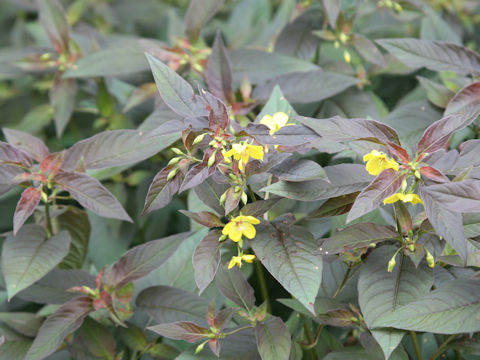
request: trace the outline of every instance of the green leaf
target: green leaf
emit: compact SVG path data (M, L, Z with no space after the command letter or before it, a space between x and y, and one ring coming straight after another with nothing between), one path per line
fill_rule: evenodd
M398 233L390 226L379 225L374 223L359 223L348 227L340 231L336 231L331 237L324 239L319 250L323 253L328 254L334 254L361 247L366 247L373 243L375 244L381 241L398 237Z
M18 333L28 337L35 337L44 319L34 313L24 312L6 312L4 313L0 313L0 324L8 326L11 329ZM8 335L7 338L8 341Z
M60 268L65 269L78 269L82 267L87 253L91 228L88 216L84 211L74 207L69 207L67 211L56 217L59 229L68 231L72 240L70 246L69 252L60 265Z
M195 249L192 260L195 271L195 281L199 290L199 294L201 294L213 280L220 264L221 258L220 250L224 242L218 242L221 235L221 231L212 231L204 237Z
M146 55L148 60L160 95L163 101L174 111L180 115L186 117L193 118L204 115L208 115L206 112L205 107L196 97L190 84L161 61L147 53Z
M471 50L463 46L450 43L409 38L402 38L400 39L386 39L376 40L379 44L390 52L402 62L413 68L425 67L431 70L438 71L449 71L464 75L475 74L480 74L480 56Z
M320 256L316 255L317 247L311 233L302 227L292 226L288 219L284 219L285 223L282 221L273 225L267 224L262 226L258 226L256 237L250 243L256 255L265 267L279 283L313 313L314 311L313 306L321 283L322 273L322 260Z
M323 168L325 171L330 182L321 180L317 180L302 182L279 182L263 188L260 191L273 193L290 199L306 201L313 201L335 197L356 192L361 190L371 182L372 178L366 171L364 165L352 164L340 164L338 165L328 166Z
M325 71L320 69L310 71L294 72L278 76L274 78L267 80L256 87L252 95L254 98L265 101L269 98L274 88L279 85L286 99L292 103L309 103L323 100L337 94L358 83L358 79L341 74Z
M186 232L167 237L162 239L150 241L144 244L135 247L127 251L111 268L106 275L105 282L119 288L134 280L145 276L157 268L170 258L180 245L191 233Z
M427 16L423 16L421 21L420 36L421 40L432 40L443 41L460 45L462 44L462 40L459 36L441 16L434 11L428 7L423 8Z
M63 78L86 78L97 77L118 76L127 75L148 70L149 67L144 54L144 50L139 44L138 40L122 40L113 43L106 48L92 53L85 56L76 61L75 66L68 68L64 73Z
M248 79L253 84L258 84L283 74L294 72L300 72L312 70L318 70L317 66L311 63L291 57L275 53L270 53L258 50L248 49L241 49L228 52L231 60L234 81L239 84L244 79ZM269 98L270 92L264 97Z
M291 346L291 336L286 326L280 318L272 316L264 322L258 322L254 329L257 342L258 349L261 356L262 360L288 360L289 358Z
M79 167L83 169L99 169L116 166L130 165L137 162L144 160L154 155L169 146L180 138L181 132L178 123L174 122L167 122L151 132L146 132L135 130L114 130L99 133L89 138L80 141L67 150L64 158L63 169L69 171L74 171Z
M480 310L480 282L466 279L457 279L448 282L443 286L418 299L396 309L396 311L390 314L386 314L374 322L373 326L378 327L389 326L401 329L417 331L430 332L441 334L453 334L480 331L480 323L478 320L478 314Z
M218 289L224 296L243 308L248 310L252 309L255 304L254 290L245 278L240 270L236 267L229 269L223 266L220 266L217 273L216 280L216 285Z
M3 245L2 257L2 271L6 282L8 295L10 299L20 291L28 287L41 278L57 266L68 253L71 239L67 231L63 231L48 239L44 230L40 225L26 225L20 229L16 236L10 235L5 241Z
M376 321L384 315L395 311L400 306L420 298L428 293L433 283L433 272L423 261L417 269L409 258L401 254L396 258L400 258L392 272L387 272L387 263L397 249L391 246L383 246L369 254L365 265L361 268L358 280L359 304L366 323L369 328L373 328ZM386 358L393 352L403 337L403 332L397 332L386 329L372 330L372 334L381 346Z
M43 323L37 335L24 360L37 360L45 358L56 351L66 336L80 327L84 319L93 309L92 300L87 297L79 297L64 304Z
M6 341L0 348L0 359L24 359L25 356L32 342L31 340L14 340L10 341Z
M166 286L155 286L143 290L137 297L136 302L136 306L144 311L157 322L162 323L167 323L181 321L193 321L200 324L206 324L206 315L208 306L208 302L204 299L187 291L172 287Z
M445 108L454 94L453 92L443 85L429 79L421 76L416 76L417 79L422 87L425 91L430 102L439 107Z
M222 6L225 0L192 0L189 4L185 17L185 32L191 41L194 42L196 41L200 33L201 28L213 17Z
M283 112L287 114L290 119L297 114L293 107L289 103L286 99L281 90L277 84L273 89L267 102L263 107L261 111L257 116L255 120L257 123L266 115L272 115L277 112Z
M149 344L148 340L145 334L141 328L131 325L127 328L119 327L118 330L118 335L121 340L130 348L135 351L142 351L146 349Z

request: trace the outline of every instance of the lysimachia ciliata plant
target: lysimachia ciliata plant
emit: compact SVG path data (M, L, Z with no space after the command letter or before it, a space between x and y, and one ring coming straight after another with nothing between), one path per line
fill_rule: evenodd
M479 5L465 1L236 1L203 0L134 2L37 0L12 2L2 16L8 19L20 8L33 19L18 15L13 47L0 51L0 99L8 104L27 95L40 101L21 121L4 123L0 152L0 188L4 235L1 257L0 359L144 359L260 359L265 360L312 359L477 359L480 354L480 145L480 55L475 52ZM184 26L179 27L181 7L185 8ZM154 22L145 18L154 11Z

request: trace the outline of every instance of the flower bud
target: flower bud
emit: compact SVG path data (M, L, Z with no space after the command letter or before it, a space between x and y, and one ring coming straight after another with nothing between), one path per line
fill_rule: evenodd
M203 141L203 140L207 134L208 133L204 133L199 135L194 139L192 144L195 145L196 145L202 141Z
M344 50L344 59L346 63L350 63L351 61L351 57L350 53L346 50Z
M242 203L246 205L248 201L248 198L246 193L244 191L241 196L241 201L244 202Z
M334 48L338 49L340 47L340 43L337 41L335 41L334 44Z
M430 252L429 252L427 248L424 248L426 253L426 259L427 263L430 268L434 268L435 264L435 262L434 258Z
M168 162L167 166L169 166L177 164L181 159L181 157L175 157L173 158Z
M239 186L235 186L234 191L236 193L240 192L241 189L243 189Z
M169 181L173 179L178 172L179 170L179 168L175 168L169 172L167 176L167 181Z
M344 33L342 32L341 34L340 32L339 39L342 44L346 43L347 39L348 41L348 36Z
M222 206L224 204L226 200L227 192L228 190L224 192L221 196L219 200L219 202Z
M209 169L211 167L214 165L216 158L217 150L213 152L210 156L208 160L208 161L207 165Z
M184 155L184 154L180 149L173 147L171 149L175 154L180 155Z
M227 235L222 235L220 236L218 241L221 242L225 241L227 239Z
M396 265L396 260L395 260L397 253L395 253L393 257L392 257L388 263L388 267L387 270L388 272L392 272Z

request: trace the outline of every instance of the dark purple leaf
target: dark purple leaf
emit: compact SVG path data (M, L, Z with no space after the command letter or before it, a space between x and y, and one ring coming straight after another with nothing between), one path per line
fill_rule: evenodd
M3 132L9 144L23 151L31 157L36 160L40 162L49 155L49 151L47 147L44 142L37 138L27 133L17 130L2 128Z
M194 272L195 281L199 290L199 294L201 294L213 280L218 269L221 259L220 250L224 242L218 242L221 235L221 231L212 231L205 236L196 247L192 258L195 274Z
M449 210L461 213L474 212L480 212L480 180L467 179L459 182L452 182L422 187L422 193L428 195L445 208Z
M0 196L6 193L16 185L24 181L23 179L18 177L25 173L23 169L15 165L4 164L0 164Z
M148 329L163 336L171 339L180 340L184 340L192 343L196 342L200 340L204 340L208 338L206 335L211 331L198 325L192 322L175 322L173 323L169 323L153 326L148 327Z
M19 149L7 143L0 142L0 163L14 163L23 165L29 168L32 164L30 157L26 153Z
M136 246L125 253L112 267L108 272L106 276L106 282L109 284L119 288L134 280L145 276L157 268L171 257L183 241L191 234L187 232L170 236L162 239L150 241L144 244Z
M262 101L267 101L275 86L279 86L288 101L292 103L308 103L320 101L326 99L335 95L358 83L358 79L338 73L326 71L320 69L311 71L299 72L291 72L276 77L258 85L251 96Z
M385 60L379 48L375 45L373 41L362 35L358 34L354 34L352 37L352 43L355 48L360 54L364 59L373 64L380 65L378 66L385 67Z
M68 302L63 305L51 315L48 318L42 325L34 341L24 360L33 360L44 359L56 351L66 336L73 332L80 327L84 319L89 313L93 311L92 300L88 297L79 297Z
M70 193L82 206L103 217L112 218L128 221L132 221L130 217L126 212L120 203L111 192L106 189L99 181L83 173L71 173L61 171L53 178L60 188Z
M39 280L58 265L67 254L69 249L71 239L67 231L63 231L47 239L46 233L42 227L38 225L26 225L20 229L16 235L10 235L5 241L3 245L2 258L2 272L5 278L7 292L10 299L20 291L26 289L35 282Z
M225 215L227 215L238 207L241 198L242 192L244 190L240 189L241 190L237 192L235 190L236 186L229 188L226 194L225 205Z
M71 206L64 212L56 217L59 229L68 231L72 240L70 245L70 249L68 255L63 260L59 267L63 269L77 269L82 267L87 254L91 231L91 227L88 215L86 212L75 207Z
M224 296L232 301L239 306L247 310L252 309L255 304L254 290L244 277L240 269L236 267L234 267L228 270L226 267L220 266L217 272L216 279L216 285L219 290Z
M335 216L344 214L348 212L351 208L359 192L349 194L340 196L329 199L319 208L310 214L308 218L315 218Z
M197 99L190 84L166 65L162 62L150 54L146 54L148 60L161 98L173 111L184 117L194 118L198 116L208 115L202 102Z
M18 203L17 204L14 216L13 222L14 234L16 234L25 222L32 214L38 205L40 201L42 192L41 188L29 187L24 190Z
M277 177L282 181L299 182L312 180L316 180L320 179L329 182L326 174L323 168L317 163L313 161L309 160L302 160L304 159L297 160L292 158L284 161L280 164L270 169L269 172Z
M408 164L411 160L409 155L407 151L402 147L394 143L388 142L386 145L390 153L403 163Z
M334 30L336 27L336 22L341 9L341 2L339 2L335 0L322 0L322 3L327 15L329 23Z
M263 322L257 322L254 330L257 341L257 347L262 359L288 360L290 358L291 342L291 336L286 326L280 318L273 316Z
M216 37L212 48L212 52L208 59L207 68L204 73L204 77L210 92L217 97L225 101L230 100L232 89L232 76L230 60L224 46L220 31L217 31Z
M116 130L101 132L89 138L80 141L67 150L65 155L63 169L69 171L74 171L79 167L82 169L98 169L116 166L120 166L132 164L148 158L167 147L180 138L182 126L184 125L176 121L170 121L149 132L145 132L137 130Z
M39 8L39 18L57 52L68 54L69 52L69 43L70 39L69 34L69 25L63 9L57 0L36 0Z
M379 207L384 199L396 193L400 188L405 177L406 176L391 169L386 169L379 174L358 196L355 201L347 217L347 223Z
M64 156L64 152L60 152L60 153L51 154L43 159L41 163L40 164L40 172L49 176L54 176L60 169L61 168Z
M449 101L445 110L445 115L450 115L455 113L475 111L480 112L480 82L475 82L471 84L466 86L462 89Z
M366 247L373 243L374 244L381 241L391 239L399 236L395 230L389 226L380 225L373 223L358 223L360 224L355 224L344 229L336 232L330 237L325 239L321 242L320 251L325 254L337 254L349 250L362 247Z
M170 171L172 171L173 167L166 167L159 172L154 178L151 183L146 196L144 207L142 214L143 215L147 214L155 210L162 208L170 203L173 197L178 191L180 187L182 180L181 174L178 174L173 178L169 181L167 181L167 177Z
M274 225L267 224L257 226L257 233L255 239L249 242L258 258L275 279L290 293L302 303L309 311L314 312L313 306L321 283L322 273L322 258L317 254L317 246L311 233L307 230L298 226L292 226L290 222L286 219Z
M423 166L419 169L421 174L431 180L442 183L451 181L449 179L449 178L442 173L438 170L432 167L428 166Z
M185 32L191 41L195 42L197 39L203 26L213 17L222 6L225 0L192 0L189 4L185 18Z
M228 110L224 102L217 97L206 91L199 86L199 91L201 98L206 102L206 108L209 113L209 129L216 132L219 129L225 130L228 126L229 122L229 117Z
M400 143L397 132L389 126L373 120L361 119L347 119L337 116L327 119L317 119L298 116L296 119L313 130L321 136L336 141L346 141L361 140L384 144L391 142L400 145Z
M198 223L207 227L213 228L214 227L223 227L223 223L219 217L215 214L211 212L206 211L202 211L197 213L184 210L180 210L178 211L190 218Z
M204 203L212 209L218 214L224 214L225 211L223 206L220 203L220 198L224 192L228 190L228 186L224 184L219 184L215 182L212 178L210 178L194 188L196 194L200 199Z
M442 201L443 197L440 197L440 202L436 196L442 195L442 193L437 194L433 193L433 195L429 193L428 188L440 186L446 186L443 184L426 187L420 187L419 195L423 201L427 217L437 233L445 239L457 252L462 259L466 262L467 256L467 249L466 238L464 233L462 216L460 212L446 207L446 203Z
M54 112L54 119L57 135L59 137L61 137L70 119L75 107L75 99L77 91L77 85L75 79L63 79L57 76L51 89L50 90L50 103Z
M425 131L417 146L417 154L423 154L427 153L429 154L446 147L450 138L453 133L466 127L476 119L480 111L480 109L460 113L456 113L445 117L437 121L428 127Z
M261 124L249 123L246 129L247 133L252 136L260 143L266 145L275 145L296 146L305 144L319 139L320 138L315 132L304 126L300 125L293 125L285 127L276 132L273 136L269 134L270 129L266 126Z
M254 202L246 204L241 210L242 215L258 217L262 216L268 211L276 205L281 199L277 198L273 199L263 200L258 200Z
M480 74L480 56L473 51L463 46L451 43L427 40L423 40L410 38L402 38L398 39L386 39L376 40L376 42L386 49L402 62L413 68L425 67L435 71L449 71L464 75L476 74Z

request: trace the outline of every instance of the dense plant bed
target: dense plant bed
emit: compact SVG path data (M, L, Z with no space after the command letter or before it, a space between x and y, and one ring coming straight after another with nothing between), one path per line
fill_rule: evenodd
M264 360L369 359L478 359L480 355L480 145L480 53L480 2L463 0L355 1L194 0L190 1L130 0L14 0L0 3L0 109L4 140L0 142L1 270L0 359L112 359L260 359Z

